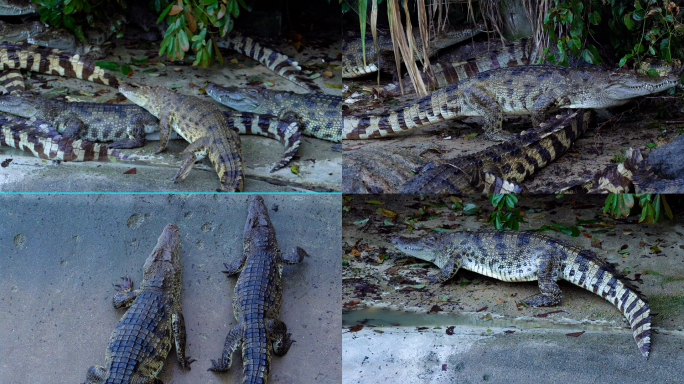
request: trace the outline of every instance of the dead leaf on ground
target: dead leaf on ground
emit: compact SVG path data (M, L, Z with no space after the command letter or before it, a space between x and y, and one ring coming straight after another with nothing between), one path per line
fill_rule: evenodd
M123 173L124 174L135 174L137 173L137 169L136 168L132 168L128 170Z
M575 338L580 336L586 332L584 331L580 331L582 332L577 332L565 334L567 336L571 337L575 337Z
M454 334L454 330L455 326L449 326L446 330L446 334L448 335L452 335Z
M357 325L353 326L353 327L349 329L349 332L357 332L363 329L363 325Z
M483 307L475 311L477 312L481 312L489 308L487 307Z
M356 305L360 303L360 301L358 301L354 300L356 301L351 301L343 304L343 306L352 306Z

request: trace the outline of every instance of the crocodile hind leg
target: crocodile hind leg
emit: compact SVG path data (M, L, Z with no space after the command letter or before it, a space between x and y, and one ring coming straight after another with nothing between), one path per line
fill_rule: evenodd
M292 333L287 333L287 328L286 324L278 319L270 319L267 324L267 333L270 337L273 342L273 351L276 355L281 356L285 355L287 353L294 341L290 337Z
M547 252L541 255L538 270L538 283L541 293L525 300L522 301L529 306L551 306L559 304L562 299L562 293L557 283L558 276L557 275L555 258Z
M303 249L299 247L294 247L290 253L289 255L283 256L283 261L285 264L292 265L297 264L301 262L305 256L307 257L309 256L307 252Z
M463 90L463 94L466 104L484 118L484 124L483 128L485 137L490 140L499 141L504 141L512 139L515 136L504 133L502 126L504 117L503 110L496 100L486 90L473 87L474 89Z
M88 370L86 376L86 380L84 384L93 384L102 382L105 378L107 373L105 367L99 366L91 366Z
M234 275L240 272L242 269L247 258L245 253L244 255L237 259L231 263L230 264L224 263L226 270L222 271L222 272L227 274L229 276Z
M560 105L566 105L570 103L570 101L566 96L562 96L564 91L559 92L559 89L555 89L550 92L540 95L533 104L531 112L531 119L534 127L539 127L546 119L546 115L551 111L555 109Z
M223 352L221 357L218 361L211 359L212 367L208 369L209 371L220 372L228 370L231 366L233 353L242 346L243 340L243 328L238 325L229 332L226 338Z
M128 276L123 276L123 283L114 286L120 289L115 295L113 299L113 303L115 308L119 308L126 307L130 306L137 296L138 291L133 290L133 284L131 280Z
M460 267L460 257L454 257L450 258L449 262L443 267L438 275L428 277L429 282L433 284L439 283L443 283L450 279L456 274Z

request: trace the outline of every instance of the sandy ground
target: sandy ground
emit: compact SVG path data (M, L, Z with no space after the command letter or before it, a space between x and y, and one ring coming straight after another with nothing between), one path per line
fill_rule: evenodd
M241 381L242 367L240 352L230 372L219 374L207 372L211 360L220 356L226 335L236 323L231 306L236 277L227 278L221 272L224 263L238 258L242 251L242 232L246 215L248 196L198 195L89 195L67 196L17 195L0 197L0 216L3 220L0 230L0 281L0 379L0 383L81 383L89 366L104 364L105 350L112 331L125 311L112 308L113 283L118 283L121 276L129 275L137 287L142 277L142 264L153 248L165 224L174 223L179 226L182 240L183 289L181 297L187 330L187 354L196 359L191 371L182 371L172 350L159 377L166 383L233 383ZM270 383L339 383L341 379L341 334L333 331L339 328L341 303L339 241L341 215L339 195L266 195L264 199L277 234L281 250L286 253L294 246L302 246L311 255L297 266L285 266L283 274L284 290L280 319L286 323L296 342L284 357L273 357Z
M9 167L0 169L0 191L119 191L124 192L187 191L208 192L215 191L219 185L217 175L208 158L197 164L186 180L176 185L171 181L181 163L180 154L187 144L184 140L176 140L163 155L153 155L159 141L148 141L145 147L134 151L142 162L134 163L57 163L39 159L9 147L0 147L0 161L13 159ZM278 161L283 151L283 146L278 141L263 137L242 135L243 153L246 176L245 191L254 192L337 191L341 190L341 168L342 154L333 148L332 142L304 136L297 157L284 168L274 173L270 173L271 166ZM224 65L217 64L205 69L191 66L192 62L172 62L157 56L158 42L143 49L128 48L123 40L115 40L116 48L104 61L128 63L133 59L153 58L163 65L142 65L134 69L134 74L125 81L146 84L161 84L171 87L184 94L196 96L211 102L215 101L199 91L209 81L220 85L243 87L252 82L271 82L270 89L304 93L308 91L279 76L264 66L233 51L223 50ZM314 80L324 92L339 95L342 90L324 84L341 85L340 55L341 49L341 36L339 32L317 33L315 46L303 44L300 53L284 38L276 47L302 64L328 64L333 77L321 76ZM109 87L76 79L38 75L50 80L51 89L40 89L42 83L30 78L25 82L44 94L68 87L69 96L82 101L103 102L116 98L117 91ZM96 97L79 95L79 90L92 94L101 90L109 91ZM136 166L136 175L127 175L123 173ZM299 175L292 173L291 165L299 165ZM157 68L157 77L143 71ZM325 72L319 67L315 72ZM229 108L220 106L224 111Z
M391 234L409 234L406 225L388 226L384 220L394 221L376 211L381 208L395 213L404 218L416 214L415 232L425 233L419 229L448 225L457 230L491 228L487 221L492 208L489 200L479 196L463 197L463 203L473 203L481 208L480 213L467 217L460 208L452 211L450 197L401 195L366 196L354 195L344 197L343 236L344 257L343 270L343 319L359 309L368 318L359 322L351 322L343 330L343 375L345 383L374 382L380 365L410 382L443 382L436 376L417 376L426 366L418 367L420 358L435 355L431 370L443 364L453 368L452 356L478 364L468 376L457 376L473 382L482 380L482 374L508 372L497 377L497 382L529 382L523 366L531 361L543 368L539 377L549 377L548 382L562 381L562 376L544 376L563 366L571 369L579 356L588 363L577 368L589 377L602 374L602 369L613 370L618 377L645 378L665 365L664 377L672 382L675 372L671 365L681 353L684 330L684 261L681 200L675 195L669 198L676 216L674 222L666 221L655 224L639 224L636 216L616 220L601 215L605 196L564 197L544 196L524 196L515 207L525 211L527 223L520 224L521 230L538 228L553 223L570 227L579 225L577 220L598 220L580 228L580 236L574 237L551 231L542 232L582 248L592 250L632 278L649 301L653 312L652 356L645 365L637 350L625 319L615 307L595 294L565 282L559 282L564 297L560 305L549 308L527 308L516 303L539 292L536 282L506 283L471 272L462 270L444 285L430 285L424 277L438 272L434 265L408 259L388 242ZM422 323L405 323L407 312L445 318ZM497 336L481 338L477 327L489 328ZM577 338L564 336L572 329L589 332ZM445 329L452 324L458 341L445 336ZM449 353L439 353L442 343L458 346ZM370 310L379 308L395 311L380 317ZM350 326L364 324L363 333L349 332ZM397 347L386 351L388 346L400 344L408 347L408 355ZM590 364L592 357L605 356L602 364ZM386 325L412 325L386 331ZM501 331L505 329L515 331L515 337ZM471 354L477 349L484 359ZM461 315L459 319L449 318L449 314ZM362 351L376 351L373 356ZM365 364L361 355L370 358ZM426 212L422 215L416 213L420 209ZM544 329L531 331L536 326Z
M675 96L661 95L650 98L642 98L618 110L614 109L615 114L632 109L616 122L609 122L597 129L602 122L591 124L589 130L575 142L567 153L521 184L530 193L551 193L569 185L578 185L590 179L596 173L615 163L615 159L622 149L639 148L643 154L648 154L652 148L648 145L660 146L670 141L681 129L681 120L671 124L666 122L681 119L671 117L678 114L681 106L671 100ZM381 149L382 153L421 157L424 161L416 169L430 162L442 162L452 158L481 151L497 143L484 138L481 118L470 118L465 120L469 125L453 120L381 139L361 140L344 140L345 155L361 150ZM418 99L416 94L412 93L400 97L380 99L367 98L344 107L346 114L380 114L394 110ZM343 83L351 89L345 93L346 100L361 87L366 90L378 87L375 77L368 79L345 79ZM517 133L532 127L530 118L510 117L504 121L504 132ZM383 77L380 81L383 85L392 79ZM343 192L348 192L346 182Z

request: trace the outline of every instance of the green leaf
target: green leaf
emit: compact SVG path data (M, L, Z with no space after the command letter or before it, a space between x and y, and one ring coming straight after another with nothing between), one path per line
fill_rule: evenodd
M366 218L366 219L358 221L353 222L354 225L362 225L366 224L369 220L369 218Z
M365 203L370 204L381 205L386 203L375 200L366 200Z
M164 10L159 17L156 22L158 24L164 19L175 3L176 2L171 2Z
M660 273L650 270L644 270L643 273L650 274L650 275L663 276Z
M184 29L180 29L177 35L179 40L179 45L181 49L185 52L187 52L188 51L190 47L188 38L186 33Z
M633 28L634 24L631 17L631 13L627 13L629 14L624 15L623 20L626 27L630 30Z
M420 284L418 285L408 285L408 287L416 289L422 289L426 287L424 284Z
M652 77L660 77L660 74L654 68L650 68L647 70L647 74Z
M456 230L441 228L438 227L430 229L435 232L453 232Z
M479 212L479 208L477 205L473 204L465 204L463 208L463 210L464 214L468 215L472 215L477 214L478 210Z
M116 62L104 61L99 61L95 63L97 64L96 65L102 68L114 71L118 71L120 67L121 64Z
M124 64L122 65L121 66L121 73L127 76L128 76L132 75L133 71L128 65Z

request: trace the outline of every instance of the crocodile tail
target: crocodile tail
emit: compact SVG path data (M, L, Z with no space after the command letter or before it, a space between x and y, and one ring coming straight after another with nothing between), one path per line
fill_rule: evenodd
M234 50L253 59L258 61L281 76L306 89L312 92L321 92L321 89L309 78L305 76L297 62L287 56L248 37L236 31L232 31L227 39L217 42L218 46Z
M123 161L130 160L129 156L122 152L110 149L105 145L88 141L63 137L46 122L41 120L27 120L17 117L11 117L0 114L0 144L29 152L35 156L43 159L67 161L105 161L119 160Z
M106 73L104 69L96 65L94 61L82 56L73 54L56 49L48 48L30 44L26 42L22 43L6 42L0 43L0 70L11 69L23 69L45 74L77 78L118 88L119 84L118 79L111 73Z
M0 86L4 87L10 94L19 94L25 92L25 86L24 79L19 70L9 70L3 72L0 77Z
M650 307L645 298L633 284L610 264L600 259L594 252L587 250L581 250L567 265L563 272L564 279L599 295L615 305L624 314L631 326L634 338L640 351L644 357L648 358L650 347L651 322Z
M298 123L294 121L285 119L280 119L276 116L259 114L248 112L233 112L223 111L224 115L227 119L229 128L240 134L255 135L265 136L279 141L285 146L285 150L280 160L273 167L270 172L274 172L286 166L295 154L296 154L301 143L301 134Z
M422 127L458 117L462 107L456 102L462 92L458 89L458 83L436 91L395 111L380 115L344 115L343 139L366 139L383 137Z
M267 344L271 342L268 339L266 328L248 328L245 331L245 338L242 347L243 369L243 379L242 384L262 384L268 382L270 370L270 352Z

